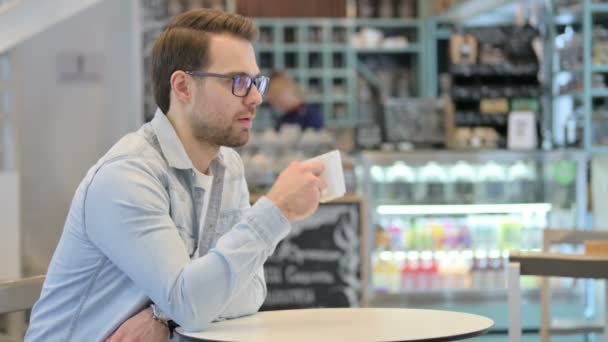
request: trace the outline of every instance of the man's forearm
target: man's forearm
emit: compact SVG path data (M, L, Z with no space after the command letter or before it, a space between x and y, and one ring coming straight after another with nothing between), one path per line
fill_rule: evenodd
M266 297L266 287L263 275L263 270L261 270L259 274L253 278L250 285L237 295L233 299L223 311L220 315L220 318L235 318L256 313L262 305Z
M243 289L243 291L235 296L216 319L218 320L235 318L256 313L262 305L266 297L267 292L264 278L263 277L263 269L252 280L249 286ZM165 319L169 320L172 318L168 316L157 306L156 309L158 315Z

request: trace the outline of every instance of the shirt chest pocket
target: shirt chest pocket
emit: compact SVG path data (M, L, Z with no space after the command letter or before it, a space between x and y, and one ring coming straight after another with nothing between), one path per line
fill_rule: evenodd
M232 208L228 209L221 210L219 215L217 228L215 234L216 232L216 241L222 236L235 226L243 217L245 209Z

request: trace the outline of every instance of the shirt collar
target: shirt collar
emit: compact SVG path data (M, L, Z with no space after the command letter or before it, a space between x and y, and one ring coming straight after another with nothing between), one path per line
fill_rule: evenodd
M193 165L186 151L173 126L164 113L159 109L157 109L153 119L150 123L158 139L161 150L169 165L174 168L181 169L193 169ZM212 165L217 162L222 166L224 166L224 159L222 151L222 148L220 148L216 157L211 163Z

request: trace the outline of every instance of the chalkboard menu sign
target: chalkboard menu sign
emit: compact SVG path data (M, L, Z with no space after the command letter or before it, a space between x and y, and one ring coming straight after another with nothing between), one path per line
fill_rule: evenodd
M350 198L320 205L319 209L310 217L302 221L294 223L291 233L279 244L273 254L264 265L264 269L268 292L261 310L272 310L319 307L346 307L359 306L363 292L362 271L364 270L362 242L362 219L364 212L360 198Z

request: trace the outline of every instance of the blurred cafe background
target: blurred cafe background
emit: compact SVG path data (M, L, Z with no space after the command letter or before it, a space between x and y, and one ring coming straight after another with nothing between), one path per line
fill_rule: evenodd
M475 313L492 318L497 323L488 334L473 341L507 341L508 314L505 270L511 251L543 251L543 232L551 229L608 230L608 0L223 0L0 0L0 281L45 273L59 238L74 191L88 169L120 137L152 119L156 106L152 96L149 55L152 44L172 16L193 8L216 8L252 17L261 31L255 46L258 65L264 75L282 72L295 84L302 103L320 115L320 126L280 124L283 113L269 100L258 107L251 141L238 150L244 163L252 200L269 190L278 173L292 160L303 160L338 148L341 152L347 196L321 206L316 215L298 224L265 265L269 294L263 309L350 306L444 309ZM601 341L606 310L603 281L550 277L553 341ZM521 276L524 341L539 341L541 277ZM20 341L28 316L0 315L0 341ZM558 245L552 251L580 254L582 246Z

